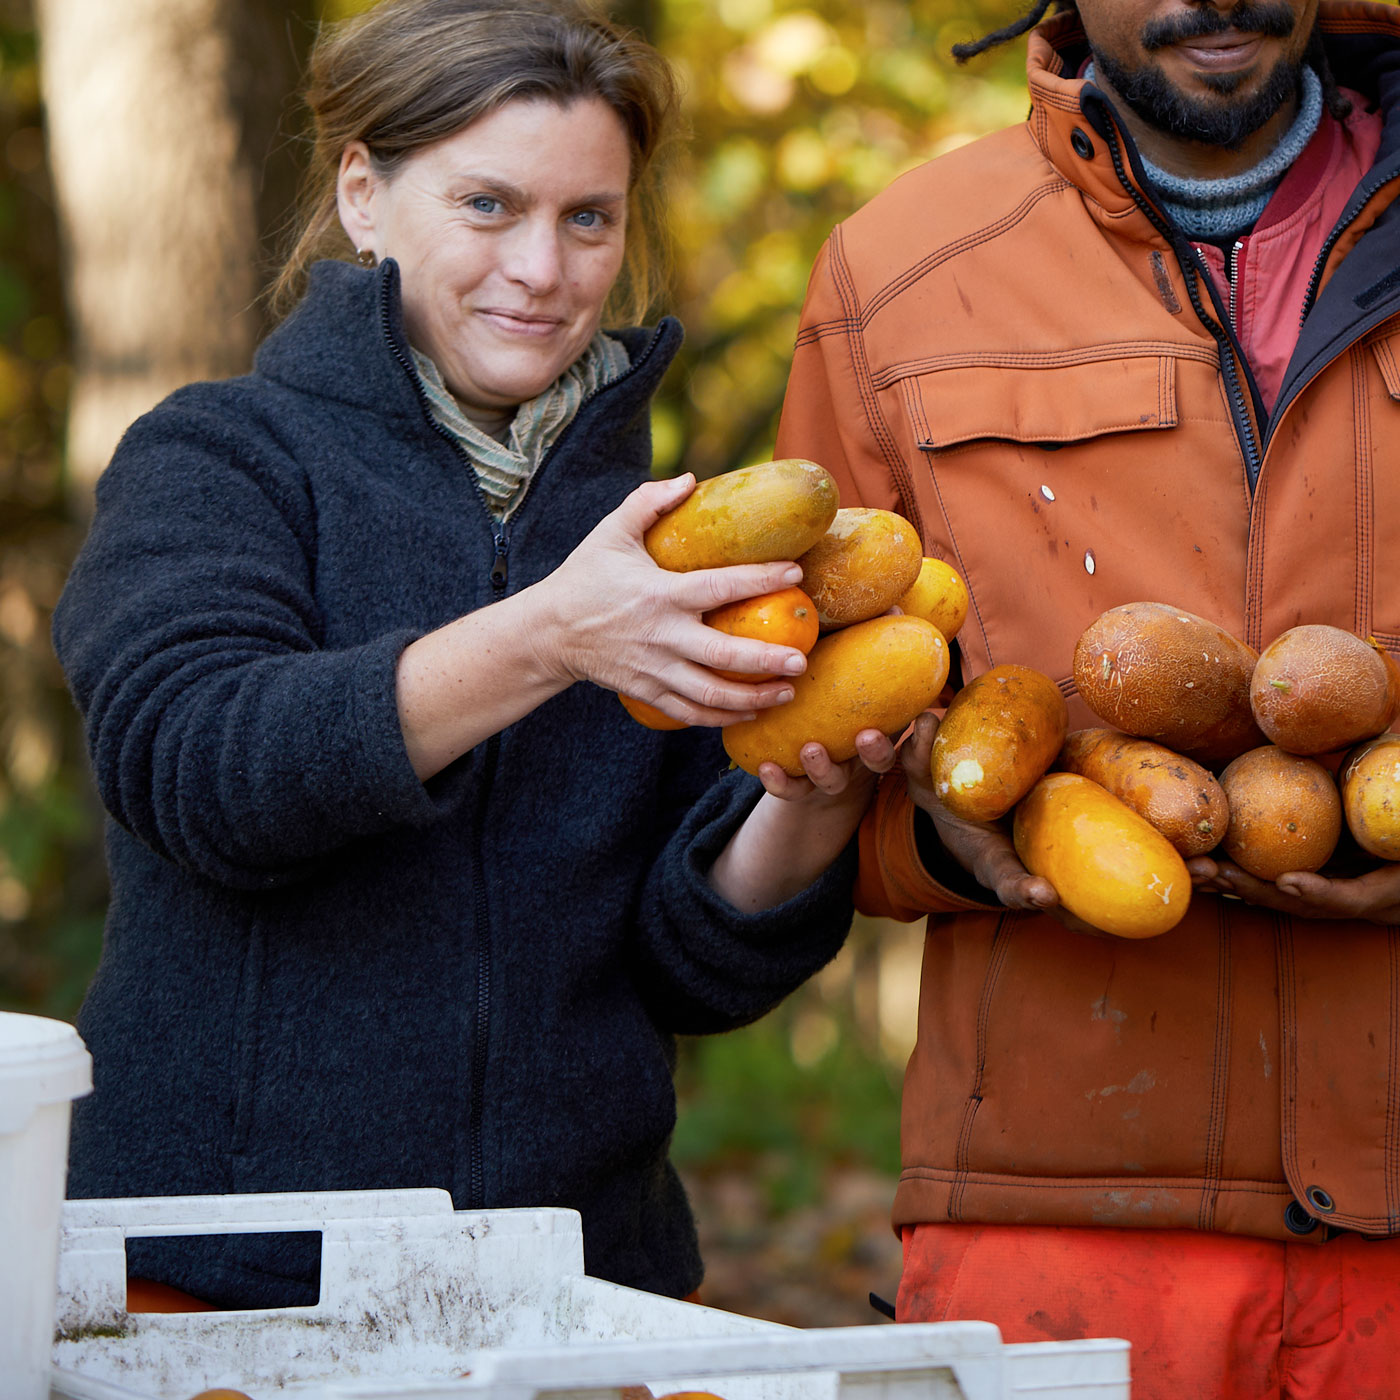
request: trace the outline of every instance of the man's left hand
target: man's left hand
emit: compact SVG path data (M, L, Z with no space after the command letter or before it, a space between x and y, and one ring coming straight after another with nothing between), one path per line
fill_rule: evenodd
M1197 890L1211 890L1295 917L1309 919L1355 919L1387 924L1400 922L1400 864L1390 864L1353 878L1329 878L1312 872L1287 872L1274 882L1258 879L1226 859L1198 857L1186 862Z

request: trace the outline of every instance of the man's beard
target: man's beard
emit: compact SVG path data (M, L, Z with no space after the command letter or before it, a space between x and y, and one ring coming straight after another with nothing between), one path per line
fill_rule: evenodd
M1094 50L1095 68L1144 122L1169 136L1232 150L1266 123L1301 90L1300 64L1281 59L1255 95L1234 104L1228 98L1249 76L1243 72L1203 74L1201 80L1220 100L1191 98L1172 85L1161 69L1150 63L1130 70L1110 56ZM1229 13L1206 7L1147 25L1142 34L1143 48L1149 53L1190 38L1236 30L1243 34L1258 33L1268 37L1284 37L1293 31L1294 14L1287 4L1243 0Z

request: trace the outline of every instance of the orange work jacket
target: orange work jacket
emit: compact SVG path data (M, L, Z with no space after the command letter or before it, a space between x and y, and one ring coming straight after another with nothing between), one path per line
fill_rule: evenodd
M1166 602L1213 620L1258 648L1295 623L1327 622L1400 648L1400 204L1400 15L1392 5L1322 1L1320 21L1338 82L1377 103L1386 121L1378 154L1324 245L1298 311L1302 334L1268 414L1198 255L1148 195L1133 144L1102 93L1076 77L1087 51L1076 15L1061 14L1030 36L1030 119L915 169L834 231L816 263L799 333L776 451L821 461L838 479L842 502L897 510L918 525L926 550L960 570L972 599L959 644L965 680L1000 662L1031 666L1058 680L1075 727L1098 723L1075 694L1071 658L1077 637L1102 610L1137 599ZM1323 1239L1325 1225L1376 1234L1400 1233L1400 930L1361 922L1299 922L1212 895L1197 895L1182 925L1144 942L1075 935L1047 916L1009 911L917 846L912 807L896 782L884 785L863 831L862 907L907 919L929 911L916 1046L907 1069L895 1222L964 1221L1191 1227L1267 1237Z

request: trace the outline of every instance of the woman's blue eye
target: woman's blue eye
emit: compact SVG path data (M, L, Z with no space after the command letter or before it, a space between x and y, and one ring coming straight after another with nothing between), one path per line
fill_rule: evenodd
M576 213L573 217L575 222L586 228L596 228L602 225L603 217L600 211L594 210L586 210Z
M481 195L473 197L470 201L471 208L477 212L484 214L494 213L500 206L499 200L490 196Z

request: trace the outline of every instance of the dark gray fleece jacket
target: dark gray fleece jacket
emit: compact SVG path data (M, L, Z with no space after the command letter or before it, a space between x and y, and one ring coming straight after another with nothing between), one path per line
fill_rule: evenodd
M75 1107L69 1186L73 1197L427 1186L448 1188L458 1208L565 1205L582 1212L589 1272L649 1290L684 1295L702 1275L691 1215L666 1151L674 1121L674 1034L722 1031L762 1015L836 952L849 924L853 849L800 898L758 916L742 916L708 888L706 868L761 792L755 780L729 772L715 730L657 734L632 722L610 692L579 683L422 784L409 767L393 700L395 659L410 640L550 573L596 522L650 473L649 399L681 339L677 324L621 333L632 368L589 399L540 468L507 533L491 520L460 451L431 423L408 360L393 262L371 272L332 262L316 266L308 299L263 345L250 376L183 388L131 427L99 485L95 522L55 614L55 643L83 718L96 779L107 810L112 896L102 959L78 1022L94 1057L95 1092ZM221 1244L134 1242L132 1270L232 1307L314 1299L314 1241L235 1236Z

